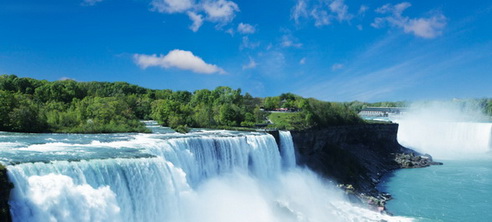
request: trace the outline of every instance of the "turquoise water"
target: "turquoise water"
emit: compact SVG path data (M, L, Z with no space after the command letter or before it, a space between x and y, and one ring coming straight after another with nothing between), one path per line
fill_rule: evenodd
M380 188L392 194L394 199L388 202L387 207L390 212L396 215L406 216L415 218L419 221L492 221L492 155L485 154L480 157L475 159L461 160L444 160L444 165L418 169L406 169L396 171L392 177L388 177L386 182L382 184Z

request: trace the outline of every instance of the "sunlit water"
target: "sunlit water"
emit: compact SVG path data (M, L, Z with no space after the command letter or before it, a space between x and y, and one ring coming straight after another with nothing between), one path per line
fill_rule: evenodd
M311 171L297 167L292 139L289 132L280 132L281 146L277 145L272 135L262 133L225 131L221 130L197 130L185 136L148 123L155 133L149 134L109 134L89 135L0 133L0 161L8 165L9 177L15 186L10 199L11 211L14 221L135 221L218 222L263 221L267 222L312 221L408 221L408 218L386 216L349 202L343 192Z
M388 210L394 214L407 216L417 218L421 221L489 221L492 217L492 158L488 158L472 160L447 160L443 166L438 166L420 169L400 170L383 185L385 189L393 195L394 199L390 201L387 205Z

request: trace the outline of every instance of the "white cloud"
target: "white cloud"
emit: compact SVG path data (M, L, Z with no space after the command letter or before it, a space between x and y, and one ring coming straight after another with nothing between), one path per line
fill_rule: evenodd
M362 31L363 30L363 26L359 24L359 25L356 26L359 31Z
M318 27L331 24L332 20L336 20L340 22L346 21L350 21L354 16L348 12L349 7L345 4L344 0L323 0L315 1L315 3L311 3L311 1L307 0L298 0L296 4L291 11L291 17L297 25L302 18L311 19L314 21L314 25Z
M250 57L249 60L250 60L248 64L244 65L243 66L242 68L243 70L256 68L257 64L253 59L253 58Z
M311 11L311 15L315 22L315 26L319 27L321 26L328 25L331 23L330 20L330 16L327 11L323 10L320 10L316 8Z
M231 21L235 16L235 12L239 12L239 8L237 4L231 1L223 0L210 0L203 2L201 6L207 15L207 19L213 22L223 23L227 23Z
M353 16L349 13L348 12L348 7L344 2L344 0L335 0L331 2L329 6L331 12L335 14L338 21L347 21L351 20Z
M303 17L308 17L307 6L307 4L305 0L298 0L298 1L292 10L291 14L291 18L293 18L297 24L298 22L299 24L299 19Z
M411 4L407 2L403 2L393 6L390 4L386 4L381 7L376 9L375 12L382 14L388 13L392 13L395 17L400 17L403 11L409 7L411 6Z
M446 25L446 17L440 13L434 13L431 17L425 18L410 18L406 16L402 16L403 11L410 7L412 5L408 2L404 2L396 5L386 4L374 11L380 14L390 14L385 17L377 17L371 25L376 28L381 28L388 24L394 27L402 28L405 33L411 33L418 37L427 38L434 38L442 34L442 31Z
M161 13L181 13L186 11L190 9L194 6L194 1L192 0L152 0L151 4L153 8L153 10L155 10Z
M204 60L199 57L195 56L192 52L176 49L171 51L166 55L161 55L157 56L156 54L150 55L138 54L134 54L134 62L143 69L150 67L160 67L165 69L172 68L176 68L184 70L188 70L197 73L208 74L212 74L216 73L225 74L226 72L221 68L215 65L211 64L207 64Z
M225 32L231 35L232 36L234 36L235 32L235 29L234 28L230 28L225 31Z
M304 65L306 62L306 58L305 57L303 58L299 61L299 64Z
M286 47L290 47L301 48L302 47L302 43L299 43L296 38L291 35L287 34L287 35L282 36L281 43L282 46L288 48Z
M417 36L425 38L433 38L437 36L442 34L442 30L443 30L446 24L446 18L443 14L439 14L433 16L429 18L422 18L412 19L403 27L405 33L412 33Z
M242 34L254 34L256 32L256 28L253 26L249 24L241 23L240 23L237 28L237 31Z
M359 16L360 15L364 15L365 13L369 8L369 7L365 5L361 5L358 11Z
M240 48L241 49L248 48L252 49L257 48L260 44L259 42L255 42L249 41L251 40L247 37L249 36L245 36L242 38L242 42Z
M345 67L344 66L343 64L335 63L337 64L333 64L331 68L333 71L339 70Z
M173 14L186 14L192 22L189 28L194 32L198 31L205 21L216 23L218 29L229 23L234 19L236 12L240 11L238 6L235 2L226 0L202 0L198 1L192 0L152 0L150 4L152 11L156 11L160 13ZM89 1L102 1L100 0L86 0Z
M187 13L189 17L193 22L192 24L189 28L194 32L197 32L200 27L202 26L203 22L203 16L194 12L190 11L187 12Z
M84 0L82 3L83 6L92 6L99 2L104 1L102 0Z

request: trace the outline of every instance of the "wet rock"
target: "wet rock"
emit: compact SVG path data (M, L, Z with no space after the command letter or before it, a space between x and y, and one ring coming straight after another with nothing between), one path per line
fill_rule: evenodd
M433 165L442 165L442 163L433 161L432 157L429 154L421 155L417 153L413 152L409 153L396 153L395 156L395 162L400 165L401 168L418 168L427 167Z

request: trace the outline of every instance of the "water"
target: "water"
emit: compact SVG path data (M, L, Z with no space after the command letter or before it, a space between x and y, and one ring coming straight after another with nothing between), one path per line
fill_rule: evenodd
M280 151L282 158L283 167L287 168L287 169L295 167L296 165L295 151L294 146L291 135L289 131L280 131L279 134L281 139L280 140L281 142L280 147Z
M394 199L388 202L387 209L394 214L416 218L420 221L490 221L492 205L492 123L415 120L399 120L400 126L398 134L398 140L403 145L434 156L435 160L444 162L444 165L418 169L408 169L396 171L392 177L388 177L386 182L381 185L380 189L386 190L393 195Z
M290 132L280 132L281 143L280 150L271 134L214 130L195 130L189 134L183 135L150 124L153 134L111 134L89 135L0 133L0 161L8 165L9 176L15 186L9 203L14 221L166 221L187 222L202 221L206 222L255 221L275 222L297 221L409 221L409 218L385 216L349 202L343 192L311 171L296 166L294 149Z
M418 169L402 170L396 172L383 187L394 196L394 200L388 201L387 208L394 214L417 218L421 221L489 221L492 216L492 178L492 157L479 160L449 160L442 166Z

